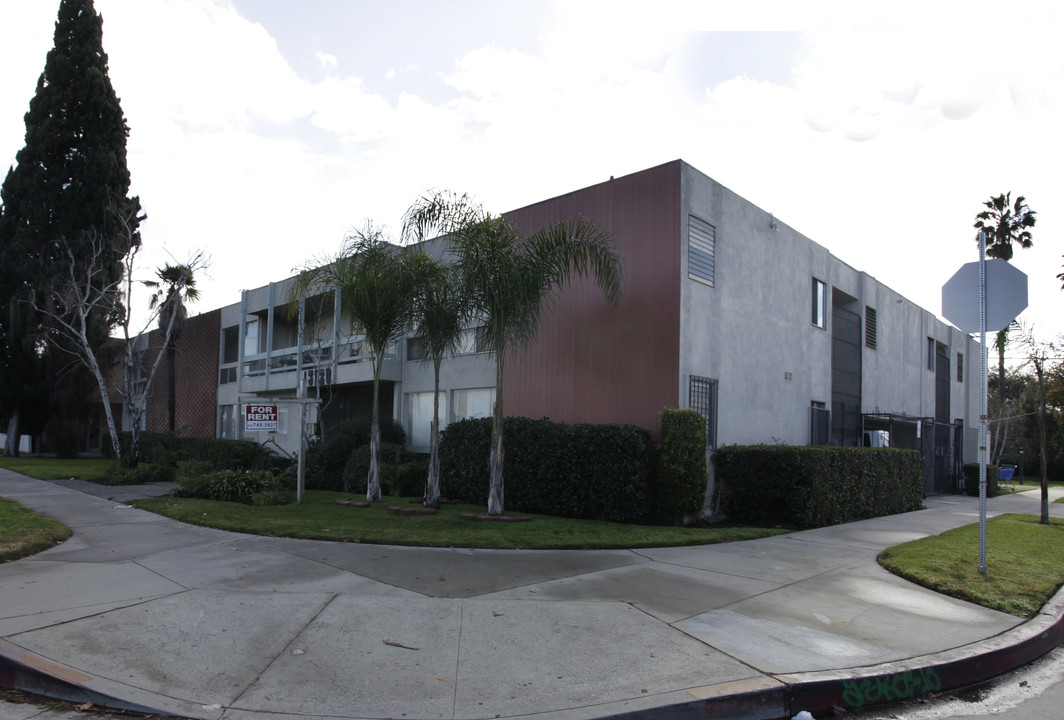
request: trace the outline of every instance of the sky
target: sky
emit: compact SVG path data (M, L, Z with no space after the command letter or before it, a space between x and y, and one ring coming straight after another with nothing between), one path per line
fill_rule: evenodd
M985 199L1003 192L1024 196L1038 215L1033 248L1016 254L1013 263L1029 276L1029 308L1019 318L1045 341L1064 333L1064 293L1056 276L1064 269L1062 147L1064 124L1064 5L1056 2L919 1L883 3L551 0L98 0L112 80L130 127L127 164L148 219L142 224L141 273L205 250L212 264L199 278L200 297L193 314L238 302L240 290L258 287L338 251L346 232L369 219L398 235L402 212L431 188L468 193L496 214L680 158L857 267L935 314L941 311L941 287L961 265L978 259L972 224ZM24 141L24 116L51 46L58 0L0 0L0 170L11 166Z

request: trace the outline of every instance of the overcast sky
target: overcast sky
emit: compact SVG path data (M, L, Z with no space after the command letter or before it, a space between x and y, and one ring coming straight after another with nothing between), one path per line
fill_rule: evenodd
M983 200L1001 192L1023 194L1038 213L1034 247L1013 260L1030 278L1030 309L1020 317L1047 340L1064 331L1064 295L1055 276L1062 270L1064 87L1064 12L1058 2L717 2L348 0L98 0L113 83L131 128L128 148L133 187L149 217L142 227L145 269L207 249L213 263L201 281L200 312L239 301L239 291L285 277L309 260L337 251L347 229L370 218L398 233L402 211L430 187L469 193L497 213L680 158L917 303L939 313L941 286L961 264L977 259L972 224ZM0 168L9 167L24 142L23 118L52 42L58 0L0 0Z

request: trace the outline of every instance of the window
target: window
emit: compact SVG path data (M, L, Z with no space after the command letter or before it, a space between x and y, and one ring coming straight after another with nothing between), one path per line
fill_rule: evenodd
M935 362L936 354L936 341L932 338L929 337L927 345L928 347L927 353L928 363L928 369L934 371L936 366Z
M246 322L244 344L244 355L254 355L260 353L259 326L259 322L257 317L249 317Z
M237 420L239 406L235 405L225 405L219 407L219 437L225 439L239 439Z
M689 277L703 282L714 287L715 279L715 227L707 222L689 214L689 255L688 259Z
M219 384L228 384L236 382L237 378L237 367L229 367L219 369Z
M431 439L431 426L433 414L433 392L410 393L407 395L408 413L408 438L411 445L426 447L430 445ZM440 429L446 426L446 392L439 392L439 407Z
M957 361L956 378L957 382L964 382L964 353L958 353Z
M425 341L423 337L415 337L407 339L406 344L406 359L409 361L421 361L427 359L427 349Z
M468 328L462 331L456 351L456 355L466 355L489 352L490 348L487 341L487 330L486 326L480 326L475 328Z
M877 348L877 316L876 311L873 307L865 306L865 344L867 348L874 350Z
M689 386L689 407L698 412L706 418L707 424L707 443L711 449L716 447L717 393L718 381L703 377L691 376Z
M239 326L233 326L222 329L222 363L225 364L237 363L239 359Z
M810 436L809 445L814 446L823 446L830 444L830 412L826 407L824 402L812 401L810 409Z
M493 415L495 399L495 388L476 388L476 389L453 390L453 419L457 421L462 419L491 417Z
M811 313L811 321L814 326L821 328L826 328L826 286L823 282L813 277L812 282Z

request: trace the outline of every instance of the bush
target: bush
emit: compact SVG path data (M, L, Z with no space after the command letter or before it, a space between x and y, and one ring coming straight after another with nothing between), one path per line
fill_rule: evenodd
M65 459L72 459L77 458L85 443L85 429L83 424L75 419L54 417L45 424L44 430L47 450L55 453L58 458Z
M171 482L174 478L174 471L170 468L149 463L140 463L137 468L123 470L109 477L106 482L107 485L134 485L158 482Z
M923 485L920 454L913 450L866 448L761 446L730 446L718 449L712 457L721 488L722 510L735 520L756 525L812 528L917 510L923 506Z
M177 488L171 493L174 497L191 497L248 504L283 504L289 502L290 494L284 490L271 472L263 470L252 471L244 470L217 470L202 474L181 475ZM283 502L266 502L285 498Z
M706 459L706 422L702 415L691 409L668 409L661 413L662 437L659 447L660 458L656 502L658 514L666 522L677 523L683 521L685 517L698 516L702 510L708 478Z
M178 463L191 460L209 463L214 470L233 469L252 470L274 468L279 462L285 464L290 461L277 457L257 443L249 441L173 435L169 434L140 432L141 452L139 461L167 467L176 467ZM129 457L132 437L130 432L121 432L120 439L123 461Z
M637 520L645 516L647 503L648 458L651 443L648 431L631 425L566 425L545 420L511 417L504 419L504 504L508 510L540 513L565 517L592 518L620 522ZM450 424L440 435L441 493L449 499L484 505L489 489L489 458L492 419L466 419Z
M963 468L966 495L975 497L979 497L979 477L980 467L979 463L966 463ZM998 466L988 464L986 467L986 494L987 498L999 496L1000 492L998 481Z
M370 426L368 422L360 421L350 421L336 426L328 430L320 440L310 443L307 448L305 469L307 489L339 491L344 490L344 469L349 459L356 448L370 445ZM391 420L382 420L380 424L381 440L382 444L390 443L400 445L405 445L405 433L401 425Z
M401 496L412 497L423 493L425 476L416 477L417 469L422 463L412 462L412 457L402 445L386 442L381 444L380 450L382 494L397 497ZM342 475L344 492L353 493L365 493L367 489L370 460L370 445L363 445L356 448L351 454L344 468Z

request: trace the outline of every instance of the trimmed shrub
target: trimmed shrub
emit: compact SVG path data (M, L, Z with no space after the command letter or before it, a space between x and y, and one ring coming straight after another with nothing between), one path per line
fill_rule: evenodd
M216 470L231 469L266 469L289 463L286 459L277 457L257 443L249 441L173 435L169 434L141 432L140 436L141 450L140 462L175 468L179 462L194 460L210 463L211 467ZM120 437L123 458L128 458L132 439L130 432L121 432Z
M979 477L980 467L979 463L965 463L963 469L966 495L975 497L979 497ZM987 464L986 469L986 497L995 497L1000 494L998 476L999 466Z
M344 469L349 459L356 448L370 445L370 423L363 421L351 421L336 425L328 430L320 440L310 443L307 448L305 469L307 489L344 491ZM389 443L405 445L405 432L400 424L390 420L381 420L380 425L381 439L382 445Z
M402 481L409 473L403 474L400 469L411 463L412 457L402 445L384 442L380 448L382 494L393 496L413 496L423 492L425 477L421 477L420 488L415 482L412 486L408 479L405 485ZM370 448L368 444L355 448L342 471L343 491L350 493L366 493L370 463Z
M545 420L511 417L504 419L504 506L511 511L539 513L565 517L591 518L622 522L641 519L646 514L647 498L648 456L651 443L648 431L631 425L566 425ZM440 438L441 491L448 499L483 505L488 494L491 418L460 420L447 426Z
M44 430L47 450L55 453L58 458L65 459L77 458L79 453L85 445L85 429L83 423L70 418L53 417L46 425Z
M282 489L273 474L264 470L217 470L205 474L187 475L181 476L178 486L171 495L175 497L192 497L250 504L258 497L258 504L284 504L282 503L266 503L266 499L288 498L289 494Z
M708 478L706 459L706 422L702 415L691 409L666 409L661 415L662 437L659 445L660 461L657 487L657 512L665 522L679 523L686 517L697 516L702 510Z
M149 463L140 463L137 468L124 470L109 477L106 482L107 485L134 485L158 482L170 482L174 480L174 472L171 468Z
M920 455L917 451L883 448L760 446L730 446L719 449L712 455L717 477L721 485L723 511L735 520L756 525L812 528L917 510L923 507L923 485Z

